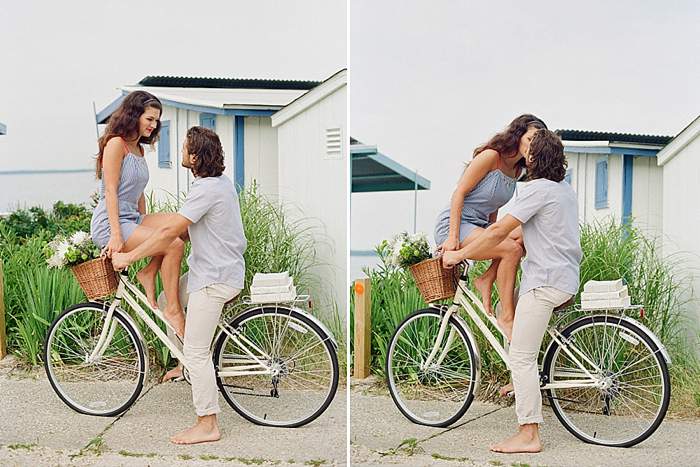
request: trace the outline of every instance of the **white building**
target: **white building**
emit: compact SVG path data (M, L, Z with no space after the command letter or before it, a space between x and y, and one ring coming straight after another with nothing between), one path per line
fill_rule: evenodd
M696 300L700 294L700 243L697 236L700 231L700 164L700 115L679 133L657 156L659 170L663 170L662 207L663 211L662 222L664 238L663 252L665 256L681 251L687 260L686 271L692 275L692 284ZM700 311L697 306L690 306L695 314L696 322L700 323Z
M188 128L199 125L214 129L220 137L226 156L226 174L240 186L246 186L256 180L262 193L277 194L277 136L271 125L271 115L319 84L318 82L238 79L157 77L145 77L138 85L120 87L121 95L96 116L98 124L105 123L127 94L136 90L145 90L159 98L164 106L161 121L160 141L157 145L157 157L147 157L150 175L148 191L153 190L157 198L162 200L188 190L191 174L180 163L181 146Z
M146 191L153 191L157 200L166 200L187 192L192 178L190 171L181 167L181 146L188 128L199 125L214 129L220 137L226 156L226 174L240 187L250 186L255 180L259 192L299 209L304 216L319 219L327 231L317 237L317 258L320 263L330 266L330 274L327 269L317 271L332 288L312 292L317 299L331 298L337 303L340 315L345 316L347 245L347 157L345 150L347 99L347 71L342 70L323 82L246 79L147 77L137 85L120 87L121 95L95 116L99 124L105 123L127 94L136 90L145 90L158 97L163 105L160 140L157 144L157 157L147 156L150 178Z
M336 303L341 317L345 318L348 295L347 279L348 195L347 116L347 71L343 70L292 102L272 116L272 127L277 130L278 156L278 186L280 199L300 207L304 216L319 220L325 228L317 243L317 253L323 265L318 267L317 274L326 284L331 285L332 294L317 293L322 303L328 304L329 299Z
M656 164L657 154L672 138L667 136L659 136L567 130L557 130L564 144L564 149L568 162L567 179L578 194L579 208L579 216L582 222L589 223L595 220L612 217L619 223L631 218L636 226L652 235L660 235L662 226L663 170Z

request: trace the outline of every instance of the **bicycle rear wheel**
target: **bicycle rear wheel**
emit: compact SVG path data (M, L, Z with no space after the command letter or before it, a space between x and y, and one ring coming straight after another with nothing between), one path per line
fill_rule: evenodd
M573 353L592 375L602 378L602 387L582 387L550 389L545 392L555 414L568 431L578 438L588 443L616 447L630 447L648 438L659 426L666 414L670 399L670 379L667 364L657 345L643 328L618 316L595 315L573 322L561 332L566 341L575 347L600 368L602 375L588 363L584 363L577 353ZM549 383L580 378L585 379L586 375L558 343L553 342L546 353L543 364L543 372Z
M131 324L118 309L114 311L111 322L111 338L105 340L101 351L95 358L91 358L98 343L106 318L109 305L87 302L68 308L56 318L49 329L44 348L44 364L47 376L52 387L61 400L74 410L83 414L108 417L120 414L134 403L142 389L146 375L147 362L143 344Z
M228 327L235 336L248 343L239 344L223 331L215 342L213 358L217 374L217 383L226 401L242 416L253 423L260 425L282 427L298 427L311 422L323 413L331 402L337 389L339 374L336 350L331 336L306 315L290 308L266 306L246 311L232 320ZM265 374L264 367L250 356L250 351L266 366L272 369L272 373ZM234 371L247 373L233 376L220 374L229 371Z
M414 423L438 427L447 427L463 416L473 400L477 384L479 367L476 350L469 339L467 332L455 317L451 317L437 352L428 366L424 365L433 350L444 315L433 307L413 312L398 327L391 339L387 354L386 371L390 394L401 413Z

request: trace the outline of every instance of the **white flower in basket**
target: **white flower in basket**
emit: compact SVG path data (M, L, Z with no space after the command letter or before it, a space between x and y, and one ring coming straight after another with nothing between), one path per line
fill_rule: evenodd
M423 233L409 234L406 231L396 235L390 240L385 243L385 247L388 254L388 263L398 267L407 267L425 260L431 257L427 236Z
M84 262L100 257L100 250L92 241L89 234L83 231L79 231L67 238L61 235L57 236L47 244L46 249L47 265L51 268L62 268L75 266Z

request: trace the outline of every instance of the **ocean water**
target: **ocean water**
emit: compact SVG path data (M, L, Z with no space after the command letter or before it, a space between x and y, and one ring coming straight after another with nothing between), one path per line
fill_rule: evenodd
M98 183L95 179L94 172L47 173L0 173L0 214L5 214L20 208L25 208L39 205L49 209L57 201L76 203L83 203L89 206L91 201L90 197L98 188Z

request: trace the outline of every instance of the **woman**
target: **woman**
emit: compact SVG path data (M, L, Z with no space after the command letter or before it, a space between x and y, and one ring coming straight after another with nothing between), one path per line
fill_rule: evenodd
M147 163L144 158L143 144L154 144L158 138L162 105L156 97L144 91L135 91L128 95L117 110L112 114L104 134L99 140L99 151L96 163L96 175L101 181L99 200L91 219L91 235L94 242L104 250L109 257L118 252L128 252L144 241L161 223L162 217L157 214L146 215L144 191L149 178ZM157 271L162 268L163 287L169 302L163 312L165 318L180 336L184 336L184 314L178 298L178 283L184 244L182 240L176 239L136 275L143 288L151 305L156 308L155 289Z
M468 163L452 195L450 205L438 215L435 230L435 241L443 252L457 250L464 247L482 234L485 228L496 220L499 208L506 204L514 194L517 180L523 175L524 165L523 156L527 154L531 138L537 130L547 128L542 120L530 114L518 116L503 132L495 135L485 144L475 149L472 161ZM474 258L479 260L492 259L492 263L488 270L473 282L481 295L485 310L492 315L491 292L494 281L498 286L502 310L497 318L499 326L510 341L515 310L514 295L515 276L523 252L522 245L522 230L518 230L482 257Z

